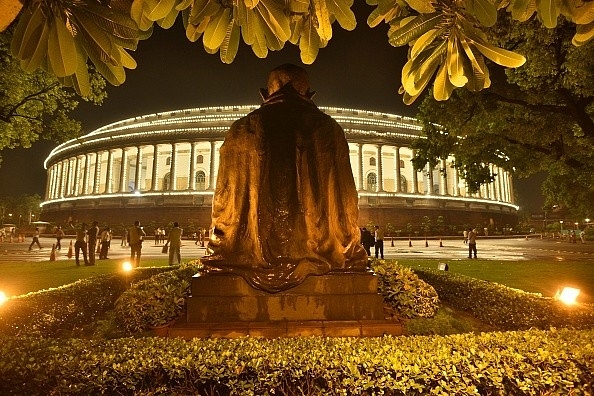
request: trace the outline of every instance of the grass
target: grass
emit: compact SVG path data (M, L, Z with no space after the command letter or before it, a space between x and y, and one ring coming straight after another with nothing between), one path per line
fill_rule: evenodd
M561 262L550 260L508 261L482 260L474 260L455 261L439 260L447 263L450 272L457 273L475 278L497 283L529 292L541 293L544 297L553 297L560 288L567 286L579 288L581 292L578 301L586 303L594 303L594 262ZM437 260L411 259L398 260L399 264L413 268L437 268Z
M105 260L97 261L97 265L93 266L83 266L77 267L72 260L61 260L53 262L29 262L1 263L0 288L7 296L19 295L72 283L78 280L104 274L119 271L122 260L112 259ZM164 266L168 265L168 258L162 259L142 259L141 266L145 267L158 266Z

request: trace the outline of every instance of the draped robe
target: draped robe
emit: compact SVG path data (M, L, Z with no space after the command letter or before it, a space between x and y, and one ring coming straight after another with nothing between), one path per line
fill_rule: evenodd
M351 170L348 145L343 131L336 121L318 109L311 100L290 89L282 89L265 101L260 108L235 122L231 127L220 150L220 160L212 211L211 235L204 260L209 266L240 275L255 288L269 292L276 292L294 287L310 275L320 275L335 271L366 271L367 255L359 242L360 236L358 225L358 197Z

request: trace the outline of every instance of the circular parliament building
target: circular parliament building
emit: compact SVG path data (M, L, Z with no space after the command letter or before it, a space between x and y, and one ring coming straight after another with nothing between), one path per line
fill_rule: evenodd
M219 149L231 124L259 106L230 106L188 109L141 116L109 124L79 138L68 141L54 148L45 161L47 183L41 218L61 225L69 221L88 222L95 220L111 226L130 225L137 219L144 225L155 224L161 226L177 221L183 226L209 228L211 209L219 162ZM417 231L426 215L434 225L440 215L445 226L488 226L497 229L516 224L518 208L515 204L512 177L506 170L491 166L496 179L475 194L469 194L462 179L451 165L453 158L442 160L436 168L416 172L412 166L413 151L410 143L421 135L421 125L413 118L364 110L320 107L322 111L334 118L343 127L350 149L350 162L359 197L359 225L390 225L402 230L410 223Z

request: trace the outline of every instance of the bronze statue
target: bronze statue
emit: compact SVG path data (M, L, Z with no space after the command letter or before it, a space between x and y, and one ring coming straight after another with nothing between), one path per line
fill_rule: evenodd
M269 74L267 90L261 90L263 101L261 107L235 122L231 127L220 150L220 164L212 212L211 234L204 263L223 271L238 274L254 287L269 292L276 292L296 286L308 276L326 274L332 271L366 271L367 256L359 240L357 194L350 165L348 145L342 128L329 116L320 111L313 102L306 70L288 63L275 69Z

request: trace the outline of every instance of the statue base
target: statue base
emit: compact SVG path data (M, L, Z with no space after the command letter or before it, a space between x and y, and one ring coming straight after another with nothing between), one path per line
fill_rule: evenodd
M377 278L372 272L341 273L318 276L309 276L299 285L283 292L269 293L252 288L242 277L233 274L215 273L194 276L191 285L191 296L187 300L186 321L181 321L170 327L167 335L186 338L199 337L218 337L233 338L247 335L265 337L302 336L310 335L329 336L363 336L402 335L402 326L398 321L385 319L383 298L377 291Z

